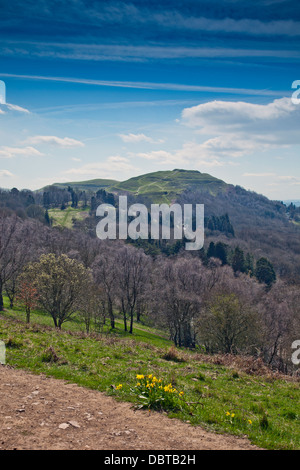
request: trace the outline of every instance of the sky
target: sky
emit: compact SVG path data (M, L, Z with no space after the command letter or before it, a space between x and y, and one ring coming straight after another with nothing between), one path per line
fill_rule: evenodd
M180 168L197 170L278 200L300 199L300 7L297 2L286 0L177 0L135 0L129 1L59 0L0 0L0 187L38 189L55 182L80 181L98 178L123 180L149 172Z

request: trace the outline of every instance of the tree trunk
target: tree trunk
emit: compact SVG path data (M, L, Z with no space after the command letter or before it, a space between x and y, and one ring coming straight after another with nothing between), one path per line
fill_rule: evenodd
M109 298L108 303L108 307L110 319L111 328L114 329L115 329L115 321L113 311L113 307L112 302Z
M123 312L124 327L124 331L128 332L127 331L127 321L126 312Z
M1 280L0 282L0 311L4 311L3 293L3 285Z
M132 335L133 331L133 324L134 314L132 311L130 314L130 329L129 331Z

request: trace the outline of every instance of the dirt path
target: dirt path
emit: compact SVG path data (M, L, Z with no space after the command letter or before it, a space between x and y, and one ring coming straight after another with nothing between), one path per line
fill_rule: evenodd
M171 420L163 414L144 411L134 411L130 404L118 402L102 393L41 375L35 375L0 365L0 450L13 449L52 449L135 450L192 450L237 449L242 450L255 449L246 439L214 434L175 419Z

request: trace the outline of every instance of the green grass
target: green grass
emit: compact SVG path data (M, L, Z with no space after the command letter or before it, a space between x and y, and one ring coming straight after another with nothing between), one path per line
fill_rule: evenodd
M222 181L208 174L197 171L189 170L177 170L179 169L171 171L160 171L139 176L117 184L116 184L109 189L117 192L121 190L130 192L137 196L139 195L143 195L151 198L151 202L158 203L166 203L170 204L179 195L186 189L191 187L210 192L210 193L215 194L219 191L224 189L227 185Z
M96 191L102 188L102 189L106 189L107 187L111 186L116 183L118 183L118 181L110 179L92 179L94 180L90 180L78 182L56 183L51 186L53 186L66 189L70 186L74 189L84 191L90 191L88 190ZM44 189L46 188L41 188Z
M299 383L289 381L249 375L223 366L201 361L196 353L180 350L173 351L173 355L168 353L171 344L163 334L148 327L135 324L134 334L123 333L120 320L117 325L117 330L113 334L107 326L101 335L87 335L83 333L83 325L78 319L65 324L62 331L56 331L52 325L52 319L41 312L35 311L32 315L31 325L24 324L25 314L20 307L13 310L7 309L0 317L0 337L7 345L7 363L12 366L62 379L115 396L119 400L127 401L137 404L137 398L130 389L136 384L136 374L153 374L183 391L185 399L189 404L188 409L169 413L170 417L175 417L220 433L229 433L237 435L247 435L254 444L269 449L300 449L300 402ZM115 390L112 385L124 384L121 390Z
M67 228L72 228L73 224L73 219L82 220L87 217L89 213L88 209L76 208L72 208L70 205L63 210L55 208L56 209L49 209L49 215L51 219L52 217L53 222L53 226L59 226Z

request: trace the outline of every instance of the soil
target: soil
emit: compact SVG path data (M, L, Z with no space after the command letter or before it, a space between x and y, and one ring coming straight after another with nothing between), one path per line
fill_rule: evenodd
M193 426L186 422L168 418L165 414L134 409L131 404L120 402L102 393L42 375L36 375L23 371L0 365L0 450L166 450L245 450L258 449L245 438L238 438L233 436L210 433L198 426Z

